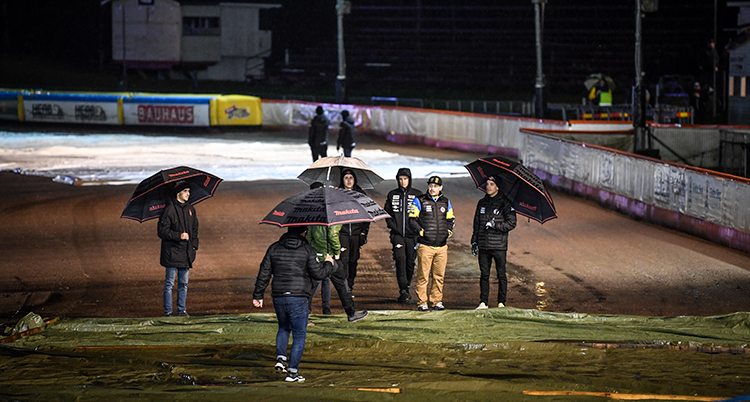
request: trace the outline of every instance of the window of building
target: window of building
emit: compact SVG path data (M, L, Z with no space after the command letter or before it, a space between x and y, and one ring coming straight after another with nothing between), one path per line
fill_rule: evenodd
M183 36L217 36L221 34L220 29L220 21L219 17L183 17Z

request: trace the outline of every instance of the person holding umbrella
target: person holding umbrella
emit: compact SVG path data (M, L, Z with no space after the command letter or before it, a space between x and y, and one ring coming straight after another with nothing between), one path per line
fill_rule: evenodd
M429 311L428 302L432 302L432 308L438 311L445 310L442 300L444 276L447 263L447 239L452 236L455 220L452 206L449 199L442 194L443 182L439 176L431 176L428 180L428 193L416 197L410 206L409 219L411 230L419 234L417 250L418 264L416 288L418 311ZM427 289L430 276L432 280L432 287L428 298Z
M497 302L499 307L505 307L507 292L507 281L506 270L508 239L508 232L516 227L517 220L516 213L510 201L500 192L498 187L499 179L493 176L488 176L482 188L487 194L477 202L473 223L473 231L471 241L473 255L477 256L480 270L480 302L477 309L484 309L488 308L490 282L489 278L493 259L494 260L499 284Z
M321 280L330 276L334 269L334 261L330 255L326 255L324 261L319 261L316 252L304 237L306 226L291 226L283 236L269 247L260 265L253 294L253 305L257 308L263 308L264 293L273 276L272 291L273 303L278 323L276 342L276 372L287 373L285 382L304 382L305 378L298 371L305 345L309 312L308 301L312 296L314 288L313 280ZM294 337L288 359L287 357L288 344L290 334Z
M330 124L330 120L325 116L323 108L321 106L317 106L316 110L316 114L312 120L308 132L308 143L311 149L313 162L314 162L320 157L327 157L328 137L328 128Z
M412 179L410 168L403 167L399 169L396 176L398 187L387 194L384 209L389 213L390 217L386 219L387 226L390 230L390 238L395 266L397 282L399 287L398 302L405 303L411 299L409 289L415 269L416 249L418 232L412 232L408 222L408 208L416 197L423 193L411 186Z
M369 222L345 223L339 233L339 238L341 246L341 255L340 260L347 272L347 280L349 288L352 291L357 272L358 262L361 247L367 243L367 238L369 231ZM358 192L367 195L364 191L357 183L357 177L355 173L352 169L343 169L341 173L341 182L339 187L344 189Z
M172 193L174 197L169 199L159 220L157 228L158 237L162 240L160 262L166 269L166 273L163 291L164 316L173 316L173 301L172 291L176 277L178 282L177 311L179 316L188 316L186 309L186 303L189 275L189 270L194 262L199 244L198 231L199 225L195 209L188 201L190 197L190 183L184 180L176 182Z

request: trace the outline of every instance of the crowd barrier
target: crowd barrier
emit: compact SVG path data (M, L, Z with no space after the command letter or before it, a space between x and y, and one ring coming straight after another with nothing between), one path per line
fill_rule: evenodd
M349 110L359 130L384 136L393 142L426 144L437 147L515 156L539 175L550 187L596 200L601 204L643 220L685 232L745 252L750 252L750 208L746 205L750 195L750 179L718 173L713 171L641 156L625 151L633 145L629 127L615 123L608 127L602 124L590 125L580 122L571 125L567 122L382 106L323 105L335 127L339 121L341 109ZM318 104L290 101L263 101L264 126L307 127ZM593 135L610 139L617 149L582 142Z
M137 93L72 93L18 90L0 90L0 119L7 120L40 122L117 125L150 125L194 127L223 126L262 126L262 115L260 98L242 95L192 95Z

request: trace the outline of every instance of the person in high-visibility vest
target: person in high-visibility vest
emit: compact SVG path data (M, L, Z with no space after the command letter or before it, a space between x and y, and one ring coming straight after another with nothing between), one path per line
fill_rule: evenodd
M600 106L612 106L612 94L611 90L607 84L604 80L600 80L598 85L592 88L592 89L588 97Z

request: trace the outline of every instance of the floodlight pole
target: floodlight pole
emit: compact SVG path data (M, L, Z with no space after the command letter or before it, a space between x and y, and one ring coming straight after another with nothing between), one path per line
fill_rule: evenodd
M124 80L127 76L126 55L126 24L125 11L127 4L127 0L122 1L122 51L123 73Z
M635 138L634 139L634 152L645 148L643 136L645 129L645 105L643 97L643 83L642 60L642 47L641 43L642 21L642 0L636 0L636 19L635 42L635 85L633 97L633 122Z
M536 47L537 71L535 83L535 118L544 118L544 114L546 107L546 103L544 99L544 78L542 70L542 44L543 22L542 18L543 12L543 5L547 3L547 0L532 0L532 4L534 4L535 14L535 25Z
M347 8L348 2L344 0L337 0L336 5L337 21L338 33L337 37L338 47L338 73L336 77L335 98L337 104L342 104L346 102L346 67L344 43L343 22L343 18Z

